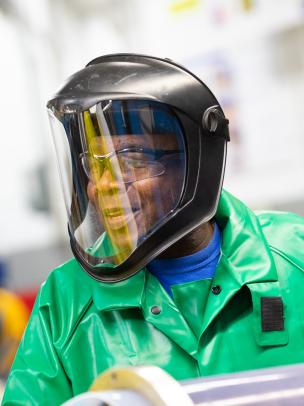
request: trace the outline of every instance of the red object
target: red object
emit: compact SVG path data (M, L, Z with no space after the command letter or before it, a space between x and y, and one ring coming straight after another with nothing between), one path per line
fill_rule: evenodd
M39 289L38 288L33 290L27 291L20 291L16 292L25 304L29 310L31 312L36 299L37 294Z

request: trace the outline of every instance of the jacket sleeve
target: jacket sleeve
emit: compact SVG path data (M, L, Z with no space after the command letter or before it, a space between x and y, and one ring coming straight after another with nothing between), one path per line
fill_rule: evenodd
M37 405L59 405L66 400L73 396L71 385L62 365L59 357L53 343L50 319L50 310L49 306L40 307L39 302L40 292L37 299L28 325L16 355L6 386L2 405L7 406L28 405L32 406Z

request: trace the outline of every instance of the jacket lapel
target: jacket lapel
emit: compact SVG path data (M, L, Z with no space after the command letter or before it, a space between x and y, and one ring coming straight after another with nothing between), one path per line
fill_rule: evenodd
M195 356L197 349L197 338L176 306L174 302L164 290L158 280L151 274L147 271L147 282L145 292L145 299L143 305L143 313L146 320L152 324L188 353L192 356ZM160 314L153 314L153 309L156 305L160 310Z
M197 339L180 312L174 303L164 290L158 280L144 268L143 270L131 278L124 281L113 284L99 283L92 279L92 295L95 306L101 311L119 310L134 307L141 308L145 319L172 340L189 354L194 356L197 349ZM160 311L157 315L154 309L157 307Z

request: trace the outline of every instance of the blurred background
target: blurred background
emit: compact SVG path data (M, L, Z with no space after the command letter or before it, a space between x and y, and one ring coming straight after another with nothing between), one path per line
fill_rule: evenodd
M45 106L48 99L69 75L84 67L88 61L103 54L121 52L135 52L170 58L184 65L197 74L215 93L230 121L231 141L229 145L225 187L255 209L275 209L293 211L304 215L304 102L304 0L145 0L0 0L0 118L0 183L1 187L0 210L0 285L18 293L30 309L38 288L50 270L71 256L66 229L66 220L54 153Z

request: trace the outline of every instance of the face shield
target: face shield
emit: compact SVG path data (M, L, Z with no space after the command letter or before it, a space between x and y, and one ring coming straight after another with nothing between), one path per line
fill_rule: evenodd
M129 54L115 54L98 57L69 78L47 104L53 131L67 213L71 248L77 261L87 273L99 281L112 283L127 279L141 270L150 261L200 225L210 220L215 214L223 181L227 142L229 138L228 122L217 100L207 86L188 70L172 61L145 55Z
M60 170L61 180L69 222L69 231L75 246L88 265L95 268L112 267L115 273L115 267L120 265L150 236L158 230L178 205L183 193L186 175L187 161L185 140L182 124L172 108L163 103L147 100L104 100L82 112L55 114L49 109L50 118Z

